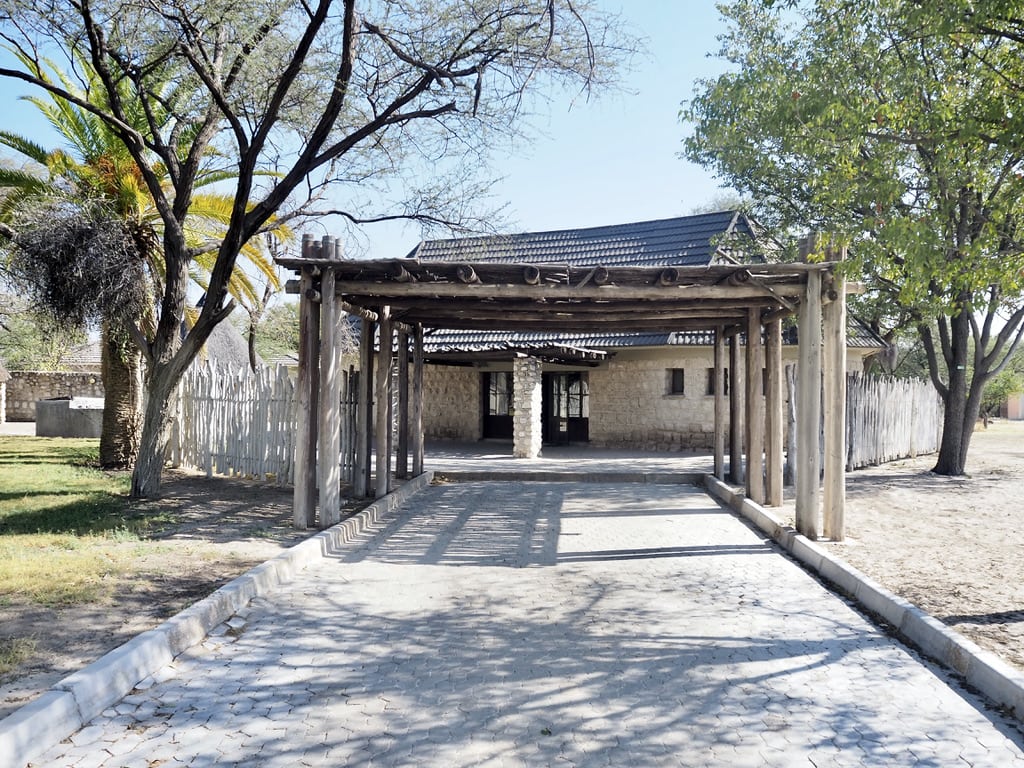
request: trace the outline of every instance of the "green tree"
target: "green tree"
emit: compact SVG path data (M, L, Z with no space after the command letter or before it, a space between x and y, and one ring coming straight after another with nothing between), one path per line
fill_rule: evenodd
M9 370L60 370L62 361L72 349L87 342L86 334L79 330L69 330L60 326L47 313L36 313L23 297L7 293L0 293L0 358Z
M724 76L700 83L681 115L693 128L684 145L687 156L715 170L723 180L753 200L758 218L783 233L821 229L851 245L851 272L860 272L870 291L859 305L882 330L914 326L928 362L929 374L944 403L945 421L935 472L962 475L986 384L1003 369L1024 332L1021 202L1024 191L1024 107L1014 74L1021 71L1021 51L1015 41L989 34L955 32L921 4L882 0L868 4L842 0L783 3L737 0L722 7L731 27L722 40L721 55L733 65Z
M358 223L400 217L456 226L473 222L474 205L487 186L481 165L502 139L514 137L521 123L515 118L544 94L543 84L583 91L604 84L634 44L618 33L616 19L596 10L588 0L433 0L416 4L400 0L317 0L309 4L274 0L192 3L181 0L152 4L107 0L70 4L1 0L0 38L34 61L46 50L60 50L89 63L96 73L103 101L85 100L19 66L0 67L0 74L51 91L99 117L125 146L161 220L165 271L155 327L136 334L148 363L147 400L139 457L133 474L132 495L149 496L158 492L172 390L216 324L231 313L227 284L242 248L267 227L272 217L331 212ZM223 235L217 239L206 302L184 339L179 336L194 253L183 228L201 173L201 161L216 147L235 173L229 183L232 206ZM165 84L188 85L189 99L167 102ZM279 174L264 184L260 170Z
M101 357L105 396L104 419L99 449L101 465L110 468L131 467L137 456L142 421L143 379L142 354L132 335L154 326L153 312L165 271L161 245L162 221L129 153L110 127L94 113L52 92L45 96L26 99L47 117L66 145L49 151L26 137L0 131L0 144L15 152L24 165L0 169L0 186L5 192L0 208L0 218L11 224L7 246L12 271L41 308L50 310L53 324L75 329L87 321L101 322ZM231 198L215 193L194 194L183 227L186 239L198 251L189 274L193 282L205 289L215 258L201 247L221 230L231 208ZM78 98L102 106L102 89L96 88L96 75L87 64L80 65L88 85L83 89L57 70L56 83ZM259 295L252 279L239 268L229 278L228 291L246 307ZM264 276L268 290L279 288L276 271L262 248L246 247L247 262ZM22 65L41 79L52 83L48 72L35 62L22 56ZM219 182L225 174L214 169L198 177L197 187ZM180 97L165 89L169 101Z

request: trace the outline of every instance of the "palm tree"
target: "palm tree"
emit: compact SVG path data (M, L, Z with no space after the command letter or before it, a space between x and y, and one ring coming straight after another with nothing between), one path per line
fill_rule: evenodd
M66 142L67 148L48 150L27 138L0 131L0 143L33 164L23 169L0 168L0 186L6 193L0 203L0 220L9 220L13 212L31 200L54 199L73 206L101 201L115 221L109 222L123 232L132 252L140 258L148 295L155 298L163 293L162 220L129 152L107 124L92 113L52 94L49 98L28 97ZM135 306L131 313L105 312L101 318L102 374L105 391L104 421L100 446L100 460L103 467L131 467L137 456L142 419L143 367L140 346L155 328L155 305L152 298ZM185 236L195 255L190 272L193 282L205 291L217 253L205 245L220 241L216 236L229 222L232 198L212 192L193 195L185 222ZM249 265L275 291L280 285L273 263L262 241L250 242L243 251ZM244 269L236 267L229 282L229 292L235 300L248 308L262 300L260 288ZM102 92L100 88L82 88L52 66L64 89L82 98ZM229 175L214 169L203 173L199 187L212 187ZM271 234L284 241L292 236L286 227L278 226ZM22 63L45 75L33 62L23 59ZM140 127L148 120L161 117L139 115ZM172 88L168 88L168 103L177 97ZM81 66L87 77L90 68Z

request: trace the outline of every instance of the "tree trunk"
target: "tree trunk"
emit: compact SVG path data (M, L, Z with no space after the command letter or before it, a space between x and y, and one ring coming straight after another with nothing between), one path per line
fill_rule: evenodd
M165 363L156 365L149 378L148 397L142 427L138 456L133 473L130 494L131 498L154 498L159 493L169 433L169 418L171 399L174 388L180 378L180 374L174 375L172 365Z
M937 461L932 471L940 475L958 476L964 474L968 448L980 405L980 398L968 398L969 389L967 364L969 352L970 328L967 309L963 309L949 320L950 329L948 348L943 348L948 370L948 385L945 392L940 391L943 397L944 409L944 421ZM974 371L975 378L981 373Z
M142 421L142 394L143 390L141 353L121 324L114 321L108 321L103 324L101 335L101 360L104 391L104 410L99 452L100 466L110 469L125 469L131 467L137 459Z

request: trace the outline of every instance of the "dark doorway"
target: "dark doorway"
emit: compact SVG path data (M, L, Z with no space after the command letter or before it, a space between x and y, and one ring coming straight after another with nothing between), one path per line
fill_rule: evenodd
M586 372L567 372L565 373L544 373L542 379L543 390L542 409L542 434L544 442L551 444L584 443L589 441L589 390Z
M487 439L513 439L513 372L484 372L482 376L482 402L483 415L482 438Z

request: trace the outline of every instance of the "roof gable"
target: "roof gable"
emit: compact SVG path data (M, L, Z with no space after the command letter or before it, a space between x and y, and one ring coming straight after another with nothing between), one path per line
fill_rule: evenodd
M759 228L742 213L735 211L721 211L684 217L590 228L423 241L407 256L423 261L489 262L523 264L567 264L571 266L701 266L720 260L730 241L751 240L757 236Z

